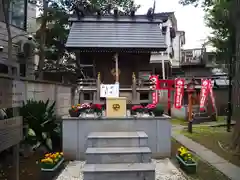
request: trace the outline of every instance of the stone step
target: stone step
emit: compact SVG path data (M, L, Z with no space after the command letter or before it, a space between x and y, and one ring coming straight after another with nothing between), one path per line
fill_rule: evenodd
M148 144L148 137L146 133L142 131L138 131L140 132L93 132L88 135L88 147L146 147Z
M86 153L86 162L89 164L102 164L121 163L146 163L151 161L151 150L147 147L115 147L113 148L87 148Z
M85 180L155 180L155 165L151 163L135 163L131 164L85 164L83 169L84 179Z

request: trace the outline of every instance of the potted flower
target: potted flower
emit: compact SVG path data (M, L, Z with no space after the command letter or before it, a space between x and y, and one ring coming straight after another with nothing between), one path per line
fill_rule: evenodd
M134 105L131 109L131 114L136 115L138 113L143 113L144 111L144 107L141 105Z
M177 154L176 155L176 159L177 159L181 169L185 171L185 172L189 174L193 174L196 173L197 164L193 157L192 153L191 153L184 147L180 147L178 150Z
M58 175L59 173L63 168L63 163L64 159L63 154L62 152L58 152L54 153L49 153L45 154L44 158L42 159L41 159L40 163L42 179L52 179Z
M89 103L83 103L85 104L81 104L81 106L79 108L80 114L84 116L86 116L86 113L88 113L91 107Z
M91 106L91 110L96 114L98 115L96 116L102 116L102 105L100 104L92 104Z
M80 105L79 103L77 106L72 106L69 110L69 115L72 117L79 117L80 113L79 109Z
M156 107L156 104L147 104L149 105L145 106L145 112L149 114L149 115L153 115L153 111Z
M162 116L162 115L164 111L164 109L162 105L161 104L157 104L155 107L155 108L152 109L153 114L156 116Z

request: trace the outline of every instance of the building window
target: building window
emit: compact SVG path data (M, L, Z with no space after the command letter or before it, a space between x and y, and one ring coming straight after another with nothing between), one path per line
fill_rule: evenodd
M20 64L20 75L21 77L25 77L26 75L26 64Z
M15 1L10 1L9 16L9 23L14 26L19 28L22 29L26 30L27 11L27 0L13 0Z
M8 74L8 66L4 64L1 64L0 62L0 74Z
M93 100L93 94L89 92L90 93L84 93L84 100L90 101L88 100Z

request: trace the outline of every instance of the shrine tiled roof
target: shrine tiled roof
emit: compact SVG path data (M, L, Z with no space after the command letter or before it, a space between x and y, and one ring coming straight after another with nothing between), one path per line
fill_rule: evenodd
M143 16L137 16L134 18L127 16L119 17L117 18L109 16L105 17L104 16L100 18L94 17L85 17L81 19L69 19L72 23L71 29L67 40L66 47L70 48L81 49L97 49L97 48L113 50L122 49L142 50L157 51L162 51L166 49L165 36L163 35L159 26L162 20L150 20Z

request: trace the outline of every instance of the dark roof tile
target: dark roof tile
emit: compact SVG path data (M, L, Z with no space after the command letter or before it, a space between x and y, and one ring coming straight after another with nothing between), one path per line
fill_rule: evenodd
M124 49L128 48L135 49L154 50L157 51L166 50L165 37L161 32L159 25L154 23L134 23L126 22L122 23L110 22L92 22L86 21L88 22L73 22L66 45L66 47L71 48L76 48L80 49L89 48L106 48L110 49L113 48Z

